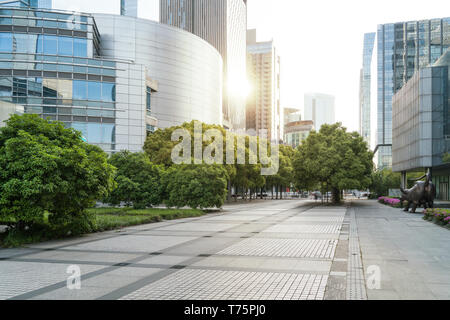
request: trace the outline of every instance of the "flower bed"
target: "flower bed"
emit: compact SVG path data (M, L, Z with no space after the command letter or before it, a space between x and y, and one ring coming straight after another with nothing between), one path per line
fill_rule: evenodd
M440 225L445 226L448 228L450 227L450 209L446 209L437 208L433 209L427 209L423 211L424 216L423 219L426 220L431 221L435 223Z
M388 205L395 208L399 208L401 207L401 203L399 199L395 198L383 197L385 196L378 198L378 202L383 204Z

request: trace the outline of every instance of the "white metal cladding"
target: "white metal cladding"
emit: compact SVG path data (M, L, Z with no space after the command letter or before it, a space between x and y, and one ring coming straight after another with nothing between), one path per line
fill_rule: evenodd
M128 59L145 66L149 77L158 81L158 91L152 95L152 113L158 120L158 128L164 128L196 120L211 124L222 125L222 59L218 51L204 40L186 31L149 20L114 15L100 14L94 15L101 37L102 56L119 59ZM137 71L130 69L130 79L135 78ZM127 87L132 90L133 84L140 85L136 79ZM145 113L145 100L141 100L142 106ZM140 98L145 99L145 94ZM130 99L135 98L130 95ZM145 76L141 79L145 80Z

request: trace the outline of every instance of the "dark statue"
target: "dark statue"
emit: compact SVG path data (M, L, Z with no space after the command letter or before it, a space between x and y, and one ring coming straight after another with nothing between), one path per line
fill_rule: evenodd
M403 208L403 202L407 201L407 205L404 211L409 212L409 208L412 204L412 208L411 212L415 214L417 207L423 206L426 210L428 208L433 208L434 202L436 195L436 189L435 185L431 182L431 174L427 173L426 175L416 180L422 179L426 177L426 181L417 181L415 185L410 189L405 190L402 188L400 188L402 195L400 200Z

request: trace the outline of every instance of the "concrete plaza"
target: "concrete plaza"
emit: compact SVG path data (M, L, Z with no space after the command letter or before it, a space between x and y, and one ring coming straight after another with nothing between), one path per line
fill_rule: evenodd
M245 300L260 299L264 300L383 299L450 299L450 231L421 219L421 215L406 214L400 210L381 205L374 201L350 201L341 207L322 206L311 200L279 200L227 205L222 212L201 217L144 225L67 240L42 243L18 249L0 249L0 299L130 299ZM81 272L81 289L67 288L68 266L77 266Z

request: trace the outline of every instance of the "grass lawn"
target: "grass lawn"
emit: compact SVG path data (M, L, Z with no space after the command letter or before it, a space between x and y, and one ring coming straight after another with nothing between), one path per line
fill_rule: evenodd
M158 222L165 220L170 220L194 217L199 217L207 214L207 211L192 209L151 209L135 210L131 208L91 208L86 211L92 215L92 220L91 233L119 229L125 227L151 223ZM72 235L61 236L61 232L48 224L48 214L46 214L42 225L37 226L35 230L30 230L22 232L12 231L0 234L0 247L16 247L28 244L68 237Z

